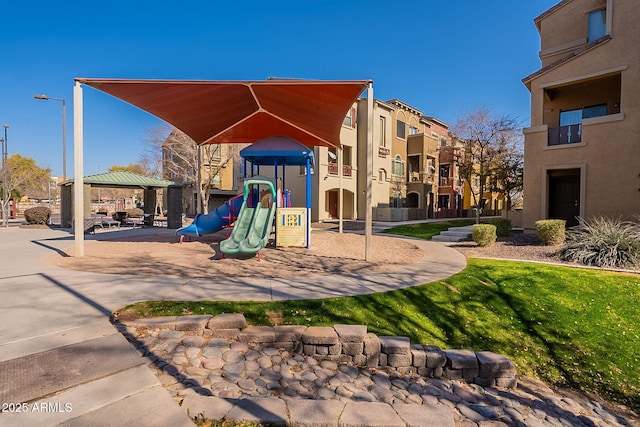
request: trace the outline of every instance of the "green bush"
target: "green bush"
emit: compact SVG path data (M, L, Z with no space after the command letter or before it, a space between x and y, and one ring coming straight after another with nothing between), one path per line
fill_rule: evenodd
M561 245L565 240L565 226L566 220L550 219L548 220L540 220L535 222L536 232L539 239L544 245Z
M512 229L512 224L510 219L506 218L493 218L486 221L489 224L493 224L496 228L496 233L497 237L507 237L511 235Z
M475 243L482 247L492 245L496 240L496 226L491 224L474 224L472 227L472 238Z
M580 221L580 225L574 229L567 231L566 244L556 252L562 259L586 265L615 268L636 268L640 266L640 225L630 222L601 217L597 217L588 221Z
M24 210L24 216L28 224L47 224L51 216L51 212L49 208L44 206L37 206Z

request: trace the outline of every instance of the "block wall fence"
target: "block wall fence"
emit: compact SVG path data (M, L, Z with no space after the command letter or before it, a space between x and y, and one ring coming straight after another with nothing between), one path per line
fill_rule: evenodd
M464 381L477 384L483 387L494 387L512 388L517 386L515 365L512 360L502 355L487 351L457 350L444 350L434 345L411 344L409 338L398 336L380 336L367 332L367 327L363 325L335 325L331 327L286 325L276 326L249 326L243 314L229 313L227 314L152 318L122 322L124 327L167 329L198 333L209 337L278 348L313 357L319 360L329 360L361 367L394 371L404 374L417 374L425 377Z

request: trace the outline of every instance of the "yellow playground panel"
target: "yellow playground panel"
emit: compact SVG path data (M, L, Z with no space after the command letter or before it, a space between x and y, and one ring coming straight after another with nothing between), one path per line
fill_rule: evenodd
M307 247L307 230L310 224L308 224L309 218L307 214L307 208L294 207L290 208L276 208L276 247Z

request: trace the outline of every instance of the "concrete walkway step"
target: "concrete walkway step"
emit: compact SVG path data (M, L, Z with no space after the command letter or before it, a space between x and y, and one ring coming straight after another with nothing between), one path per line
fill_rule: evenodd
M28 402L43 398L53 393L60 391L110 375L144 363L144 361L120 333L115 333L110 335L57 348L6 361L0 363L0 384L4 384L0 391L0 402Z
M443 405L432 405L399 403L393 405L380 402L346 402L335 400L323 400L264 398L230 399L193 394L183 399L182 408L193 416L200 414L210 420L230 420L254 422L267 422L298 426L374 426L402 427L417 425L428 427L454 427L453 410Z
M431 241L442 242L457 242L467 240L471 238L472 225L468 226L458 227L451 227L447 230L442 232L438 235L433 237Z
M32 425L41 427L62 425L69 426L111 426L117 420L117 425L148 425L193 426L193 422L162 386L155 375L145 364L145 360L119 332L113 334L60 347L0 363L0 397L3 402L20 403L20 411L3 412L0 424L4 427Z
M161 386L153 372L144 364L70 389L39 401L27 403L28 411L20 413L15 412L2 414L2 427L42 426L97 426L130 425L193 426L193 423L165 389Z

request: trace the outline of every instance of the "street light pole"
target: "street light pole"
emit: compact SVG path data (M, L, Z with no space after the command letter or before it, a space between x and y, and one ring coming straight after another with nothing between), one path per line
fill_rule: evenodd
M3 125L4 131L4 138L2 138L2 158L3 180L3 202L4 206L3 213L3 219L5 227L8 227L8 214L9 208L8 199L8 194L7 167L7 153L8 149L7 130L10 127L6 124Z
M63 160L63 182L66 181L66 120L66 103L64 99L59 98L55 98L49 97L45 95L40 95L36 94L33 98L40 100L51 100L58 101L62 103L62 138Z

